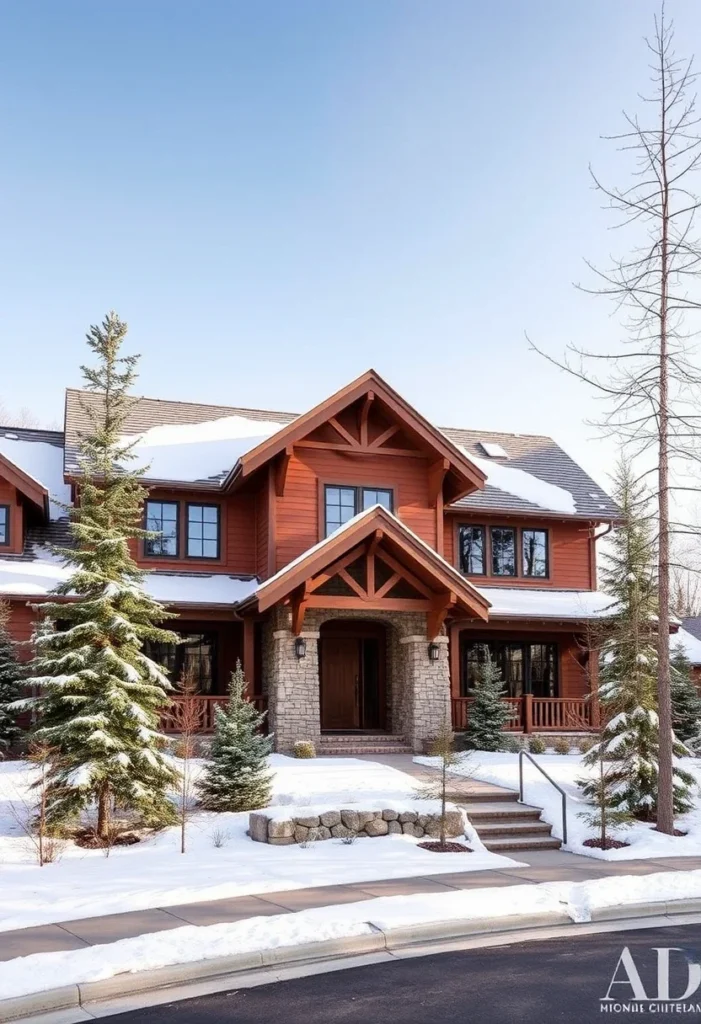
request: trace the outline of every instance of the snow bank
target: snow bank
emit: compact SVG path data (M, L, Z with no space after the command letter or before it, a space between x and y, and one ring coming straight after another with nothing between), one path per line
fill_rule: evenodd
M67 843L60 861L39 869L34 852L13 814L25 814L24 800L31 804L29 788L33 774L24 762L0 762L0 865L3 893L0 903L0 931L106 914L316 886L518 866L521 862L486 851L470 825L466 829L467 842L475 852L438 855L419 848L413 836L395 835L345 845L339 840L315 843L307 849L254 843L247 835L249 813L221 814L201 811L193 814L188 825L188 853L180 855L177 826L133 846L113 848L108 859L100 850L86 850ZM274 772L272 806L305 808L317 803L371 799L389 806L394 799L409 800L415 792L416 780L388 766L355 759L332 758L301 761L274 754L269 760Z
M565 849L581 855L611 861L678 856L699 857L701 850L701 796L698 788L701 784L701 759L691 758L681 759L681 765L697 779L693 810L675 819L677 827L688 834L682 837L673 837L656 832L650 823L636 822L629 828L610 831L613 836L629 843L628 847L606 851L583 846L584 840L594 836L594 830L579 817L579 813L590 808L577 785L577 780L592 774L592 770L584 766L581 754L562 755L546 754L537 756L537 761L566 792L568 812L568 842ZM518 755L504 752L491 753L479 751L464 755L452 771L456 774L495 784L515 791L519 789ZM554 835L562 839L562 806L560 793L526 760L525 767L525 802L542 808L542 819L550 824ZM436 758L414 757L415 762L436 767Z
M195 424L165 425L151 428L139 436L132 450L136 458L136 466L146 469L148 479L159 480L194 481L219 477L231 470L239 458L282 429L287 424L271 421L256 420L237 415ZM123 437L123 442L134 441L133 437Z
M575 922L588 922L594 909L701 896L701 871L608 878L578 883L562 882L452 891L448 893L395 896L204 927L189 926L79 950L30 955L0 964L0 998L9 998L64 985L85 983L174 965L337 938L366 935L379 928L388 933L395 929L444 921L496 919L518 915L566 911Z
M21 438L13 439L0 434L0 453L49 492L50 499L55 498L64 505L71 505L70 486L64 483L63 466L63 448L45 442L31 441ZM67 514L54 501L50 501L50 517L53 521Z

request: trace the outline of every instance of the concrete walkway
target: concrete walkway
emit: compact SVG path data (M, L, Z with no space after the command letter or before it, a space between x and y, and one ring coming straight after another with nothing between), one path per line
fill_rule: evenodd
M207 925L298 911L323 906L368 900L381 896L406 895L485 887L495 887L563 880L580 881L608 876L648 874L663 871L701 869L701 858L682 857L610 862L580 856L558 850L514 851L511 857L526 866L489 870L389 879L266 893L220 900L186 904L64 922L0 933L0 962L40 952L76 949L149 933L181 927L186 924ZM453 776L450 787L456 798L468 800L478 792L485 799L506 791L490 784ZM420 780L436 776L432 770L413 763L410 755L369 756L365 759L390 765Z

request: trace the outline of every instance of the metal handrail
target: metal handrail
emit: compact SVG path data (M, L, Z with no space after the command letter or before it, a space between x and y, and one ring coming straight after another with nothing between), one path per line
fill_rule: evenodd
M562 800L562 833L563 845L567 845L567 810L566 793L562 787L554 781L551 777L529 752L522 750L519 753L519 801L524 804L524 788L523 761L526 757L555 788L561 794Z

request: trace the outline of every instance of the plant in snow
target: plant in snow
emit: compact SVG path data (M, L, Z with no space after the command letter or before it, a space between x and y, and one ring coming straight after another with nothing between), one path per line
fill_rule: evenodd
M675 735L683 742L694 741L701 730L701 698L692 677L692 666L682 647L678 646L674 652L671 662L671 685L672 719Z
M594 806L578 815L590 826L597 829L599 833L599 845L602 850L609 849L612 845L609 829L627 827L632 821L632 816L629 810L616 806L616 783L611 764L607 763L604 748L599 744L588 752L584 760L587 765L597 769L592 776L578 781L585 795Z
M422 796L426 799L436 799L440 801L441 807L439 818L439 844L445 850L447 838L447 791L448 773L457 763L461 761L461 773L463 777L470 774L465 768L465 762L455 750L453 733L447 719L430 745L428 754L440 760L439 770L440 774L435 782L430 781L423 787Z
M204 716L202 704L198 697L197 685L190 672L185 671L179 684L177 698L172 702L169 714L171 726L178 735L175 751L181 762L178 789L178 814L180 819L181 853L186 853L186 828L188 819L194 808L195 791L192 762L197 753L197 735L202 730Z
M602 625L595 643L602 650L600 683L598 694L605 723L598 743L584 758L584 764L598 768L602 760L606 762L607 792L612 810L625 812L643 820L653 820L657 809L660 728L657 707L657 599L654 544L647 508L647 494L635 480L630 466L621 462L616 471L614 492L622 514L622 525L614 532L609 550L604 556L602 568L603 589L614 597L613 612ZM689 809L689 790L694 784L694 778L680 767L678 759L688 751L673 737L675 759L673 767L675 814ZM595 795L592 786L584 786L585 795Z
M134 380L137 357L118 355L127 327L111 312L101 326L92 326L86 341L97 359L97 367L82 367L88 389L100 397L96 406L85 407L91 418L91 431L81 441L79 497L75 507L66 508L75 547L58 550L72 571L69 579L54 591L62 600L42 606L45 618L33 635L35 653L27 683L40 692L14 704L35 710L39 719L33 738L54 751L49 770L46 816L50 825L66 823L97 802L97 836L106 841L110 834L110 821L114 803L140 814L145 824L159 825L173 821L176 814L166 792L177 781L177 771L164 749L166 740L159 730L159 718L171 686L161 668L143 653L144 642L178 642L176 635L157 626L167 615L163 607L146 595L142 586L145 574L132 559L129 544L148 535L141 528L144 493L138 473L127 469L132 448L120 437L129 408L128 392Z
M16 723L16 716L10 705L19 698L21 691L22 670L18 661L15 644L6 628L9 617L9 608L6 602L0 602L0 749L9 747L20 737L20 730Z
M476 684L471 691L473 698L469 710L465 741L465 747L487 751L496 751L501 749L504 739L502 731L509 719L511 712L509 705L503 700L504 692L504 685L500 670L491 658L489 650L486 646L482 650L482 660L479 666Z
M272 748L272 738L260 732L266 713L260 713L245 695L247 685L241 665L238 660L229 685L229 698L226 706L215 708L215 730L210 751L210 756L199 784L199 791L203 807L216 811L244 811L264 807L269 803L271 795L271 776L267 760Z

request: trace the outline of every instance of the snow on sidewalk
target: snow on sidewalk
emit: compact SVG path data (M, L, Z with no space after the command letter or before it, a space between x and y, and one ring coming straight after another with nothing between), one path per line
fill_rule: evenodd
M419 848L414 837L399 835L359 840L349 846L336 839L315 843L306 849L253 843L247 836L248 814L193 813L188 826L188 849L180 855L178 828L170 828L134 846L113 848L108 858L99 850L86 850L67 843L60 861L39 869L33 849L12 814L21 811L32 775L25 762L0 762L0 884L4 895L0 903L0 931L143 909L310 887L517 866L522 862L486 851L471 827L466 831L474 853L437 855ZM274 771L272 806L284 813L317 805L343 807L358 803L381 807L410 806L416 792L416 780L390 766L355 759L327 758L304 761L273 754L269 760Z
M9 998L71 984L79 984L179 964L330 939L370 934L375 927L387 932L409 926L446 921L491 919L546 912L567 912L574 922L588 922L594 909L684 898L701 898L701 871L652 874L643 878L624 876L577 883L568 882L516 885L499 889L491 888L377 898L373 900L204 927L190 926L73 951L35 954L0 964L0 998ZM125 978L125 992L130 986Z
M679 763L698 780L696 792L692 794L696 806L685 815L678 815L676 826L687 833L684 837L674 837L655 832L653 823L635 822L631 827L612 831L613 836L631 844L624 848L606 851L583 846L584 840L594 836L595 831L578 816L581 812L590 808L577 785L577 779L590 775L592 770L584 765L580 754L546 754L535 756L537 762L566 791L568 814L568 843L563 849L581 855L611 861L679 856L700 857L701 850L701 758L682 758ZM463 754L458 764L451 768L451 773L498 785L515 791L519 790L519 759L516 753L475 751ZM562 800L556 789L526 760L524 767L524 798L526 803L543 808L541 818L552 826L553 835L562 839ZM416 756L414 762L437 768L437 758Z

